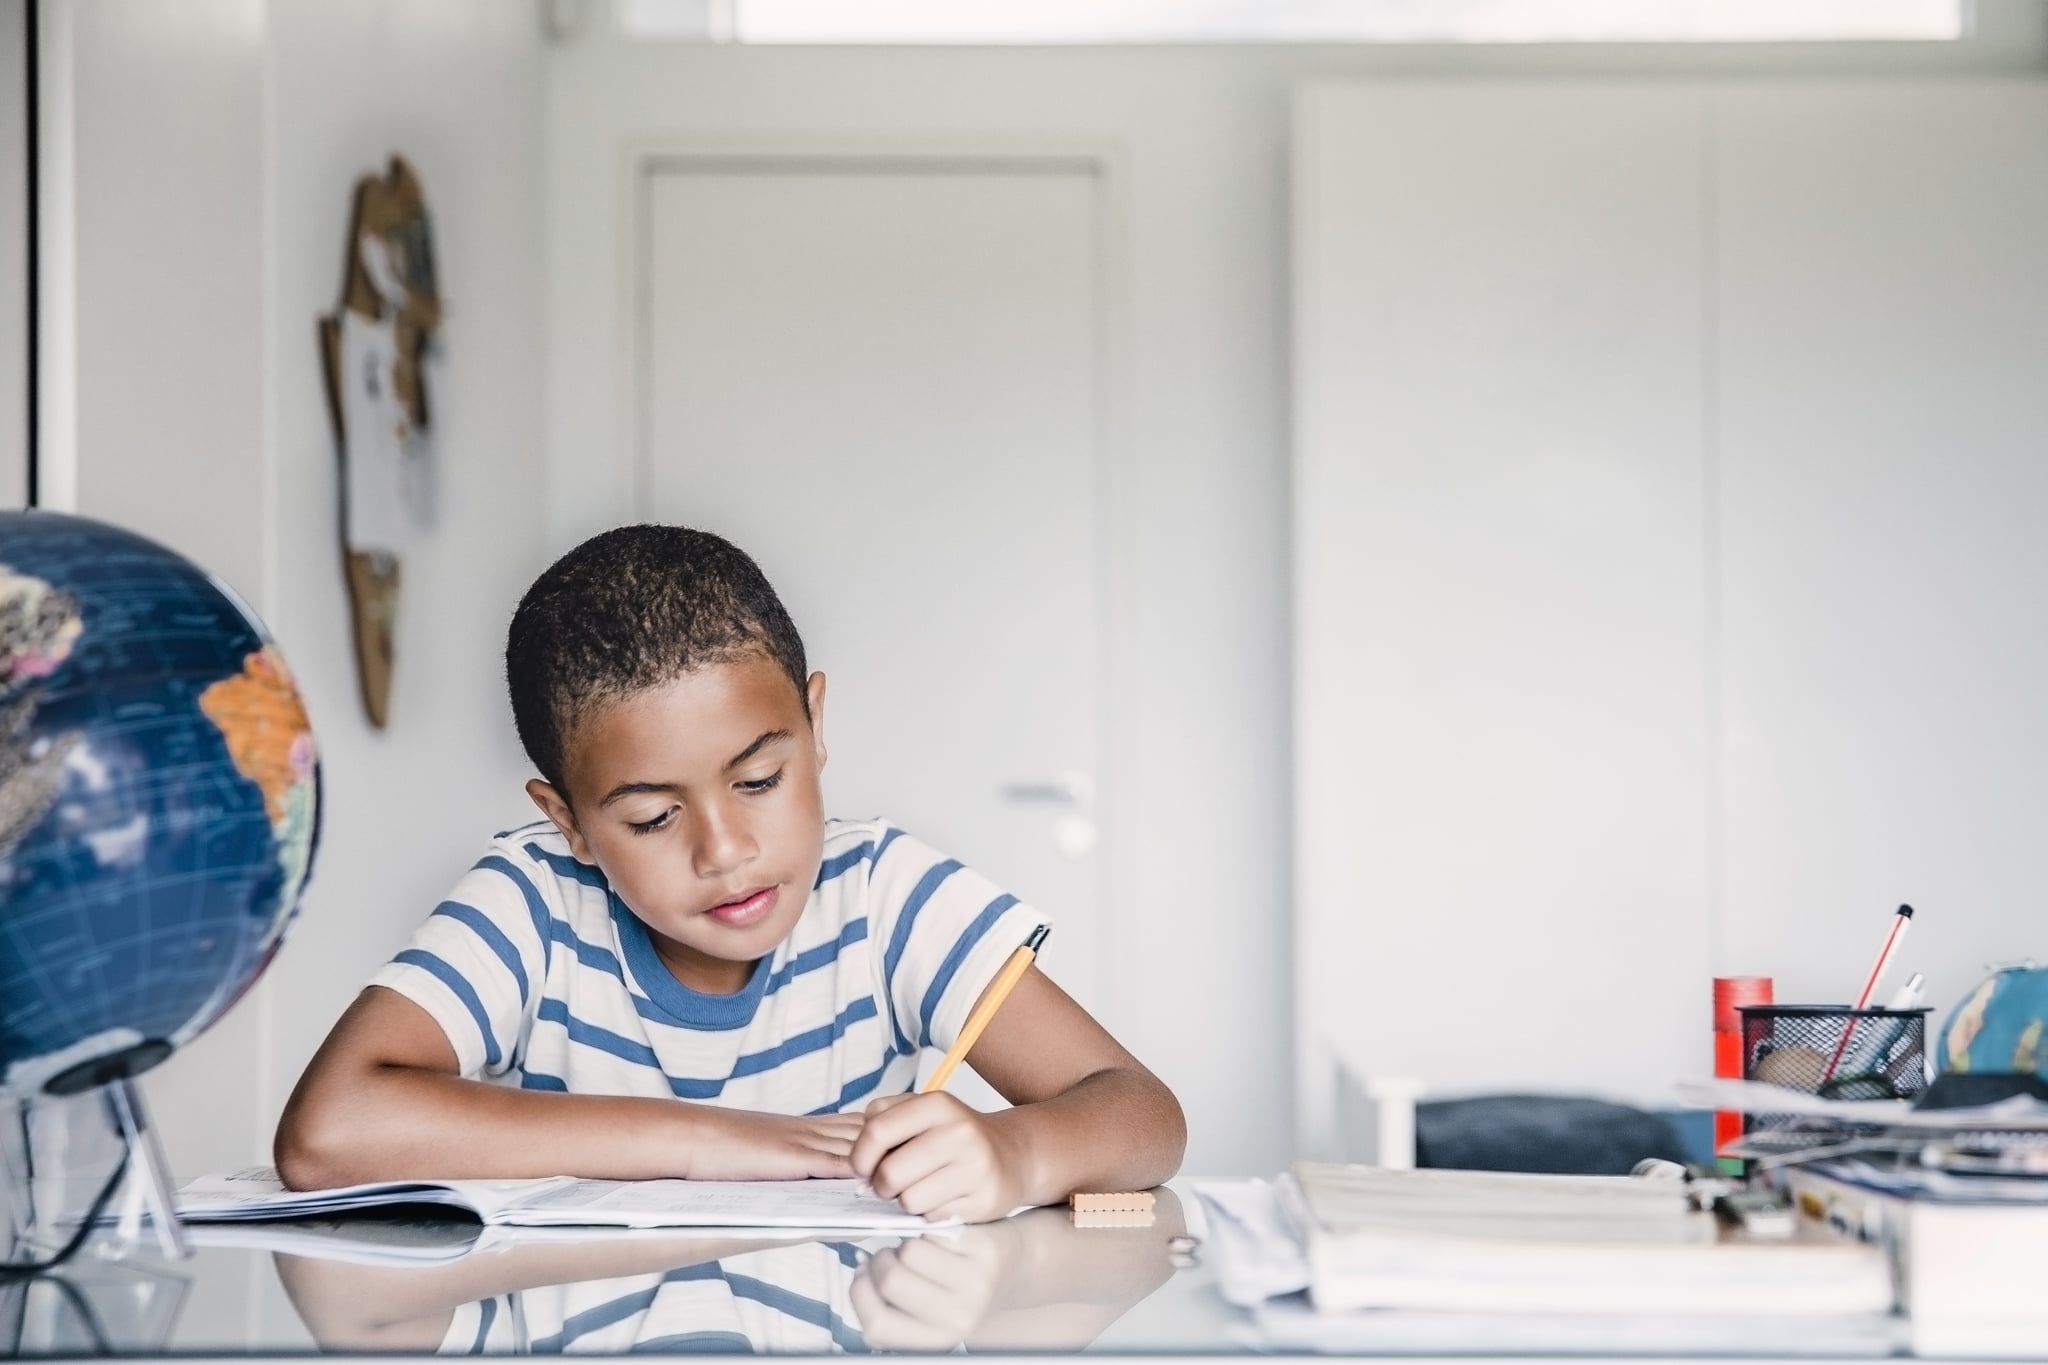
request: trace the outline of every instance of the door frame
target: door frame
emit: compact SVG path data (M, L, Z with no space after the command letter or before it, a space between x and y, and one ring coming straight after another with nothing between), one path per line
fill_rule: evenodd
M633 516L651 515L649 368L652 187L657 176L749 172L780 174L870 174L1088 175L1096 184L1095 440L1093 572L1101 596L1095 629L1099 668L1094 701L1095 798L1091 815L1101 833L1093 857L1098 939L1104 959L1097 974L1101 1023L1121 1035L1128 1001L1120 985L1120 965L1137 960L1136 917L1115 908L1139 903L1135 860L1119 834L1138 825L1127 813L1144 681L1135 674L1135 550L1125 529L1137 525L1136 487L1131 466L1128 175L1124 150L1110 140L1059 138L849 138L825 136L724 136L652 135L622 140L616 175L616 347L621 466L629 472Z

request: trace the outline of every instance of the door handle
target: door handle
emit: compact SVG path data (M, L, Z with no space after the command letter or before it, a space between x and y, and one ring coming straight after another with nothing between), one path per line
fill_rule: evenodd
M1001 788L1004 801L1022 804L1048 804L1086 806L1092 803L1094 793L1092 780L1088 774L1079 770L1066 770L1050 778L1007 783Z

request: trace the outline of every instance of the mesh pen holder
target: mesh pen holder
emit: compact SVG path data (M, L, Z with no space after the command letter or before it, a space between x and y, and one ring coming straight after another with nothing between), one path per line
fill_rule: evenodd
M1831 1099L1852 1100L1912 1099L1926 1088L1926 1030L1930 1008L1892 1009L1815 1005L1741 1006L1744 1077ZM1745 1135L1768 1134L1773 1146L1788 1151L1879 1131L1877 1127L1789 1113L1754 1113L1746 1116Z

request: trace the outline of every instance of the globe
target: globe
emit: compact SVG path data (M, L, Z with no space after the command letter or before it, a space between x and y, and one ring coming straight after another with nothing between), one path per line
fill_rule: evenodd
M234 593L184 557L132 532L78 516L0 511L0 1096L75 1093L147 1071L216 1020L246 991L274 955L304 893L317 841L319 778L312 732L297 688L261 624Z

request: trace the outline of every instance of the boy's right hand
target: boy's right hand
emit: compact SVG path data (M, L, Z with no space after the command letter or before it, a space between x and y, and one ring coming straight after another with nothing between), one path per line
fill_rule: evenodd
M848 1158L866 1120L862 1113L798 1117L705 1107L698 1111L699 1125L688 1156L686 1177L701 1180L782 1180L850 1177L855 1174Z

